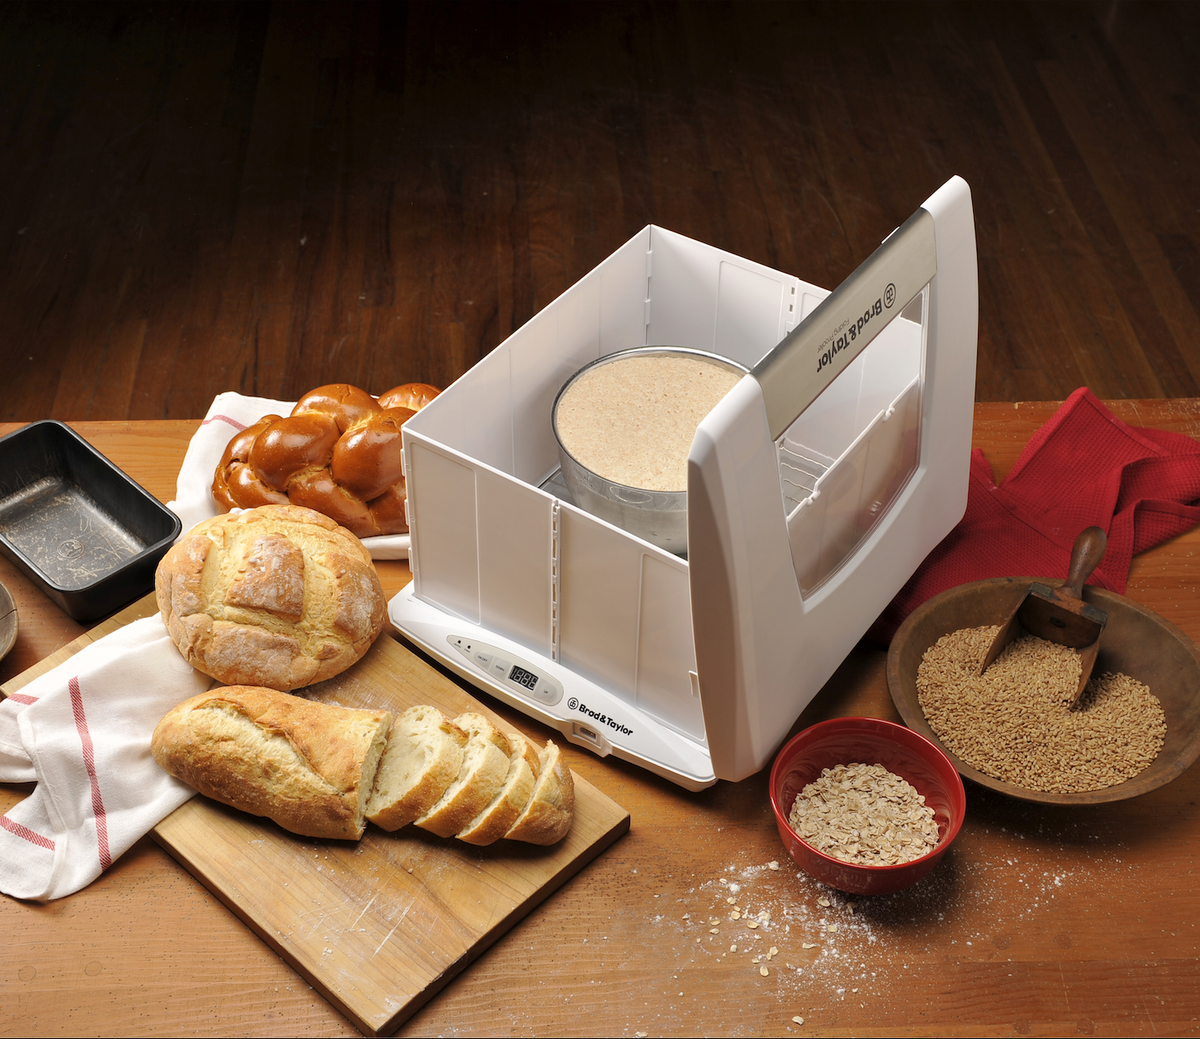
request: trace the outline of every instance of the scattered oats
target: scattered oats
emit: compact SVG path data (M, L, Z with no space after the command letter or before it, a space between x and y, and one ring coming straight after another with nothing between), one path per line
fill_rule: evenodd
M752 963L760 963L763 956L759 955L752 958Z
M729 951L734 953L737 952L737 948L738 948L736 943L732 944L731 945Z
M816 943L803 942L801 946L803 950L804 949L812 949L817 947Z
M719 918L711 917L709 920L710 925L718 925L720 922Z
M719 928L715 927L714 927L710 929L709 933L712 934L719 934Z
M797 1015L792 1018L793 1022L799 1025L804 1025L804 1017ZM644 1033L639 1033L640 1036Z
M771 860L767 865L769 870L780 870L780 865L777 860Z
M837 932L839 925L836 923L831 923L827 925L826 930L829 932Z
M998 629L994 626L960 630L946 635L926 651L917 675L918 698L928 722L947 748L985 774L1029 789L1046 792L1077 792L1106 788L1131 779L1151 763L1160 751L1167 731L1161 704L1146 686L1123 674L1106 673L1090 680L1078 705L1069 710L1069 699L1077 688L1080 668L1078 651L1029 636L1019 638L1004 650L983 676L977 675L979 665Z
M769 960L778 955L779 949L773 945L768 952L767 955L768 960Z
M758 922L751 920L747 920L746 926L751 929L755 929L759 926Z
M727 904L731 905L735 905L736 901L734 897L728 896L726 899Z
M741 913L736 910L732 910L730 914L730 919L735 921L741 919Z
M769 971L766 966L760 966L759 971L760 975L764 977L769 977Z
M827 908L831 906L830 900L825 896L820 896L817 900L818 905L822 907Z
M855 914L856 903L846 903L846 908L850 916Z

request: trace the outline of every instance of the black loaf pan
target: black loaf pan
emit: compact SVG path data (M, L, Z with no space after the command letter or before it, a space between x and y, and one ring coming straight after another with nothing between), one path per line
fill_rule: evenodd
M156 565L180 533L181 520L65 424L48 420L35 422L0 438L0 550L71 617L82 623L98 619L152 590Z

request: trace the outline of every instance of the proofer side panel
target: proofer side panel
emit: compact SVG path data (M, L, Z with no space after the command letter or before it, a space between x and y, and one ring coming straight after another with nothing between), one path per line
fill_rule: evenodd
M560 543L559 658L562 663L629 701L635 684L639 593L642 546L641 542L572 507L563 504L559 516Z
M689 674L695 669L687 564L566 505L560 510L560 661L680 733L699 742L704 740L703 713Z
M554 395L571 374L596 357L625 347L645 345L646 254L651 232L648 226L494 349L410 421L413 430L425 438L537 487L553 469L556 452L550 418Z
M636 698L639 708L687 736L701 742L705 735L703 713L697 689L693 687L690 673L696 671L687 566L681 561L644 552L642 563L636 685Z
M456 426L451 436L431 436L436 440L466 456L504 472L512 472L514 466L511 404L512 376L512 356L509 350L496 350L453 385L453 398L457 405ZM549 322L539 315L527 326L527 334L536 340ZM439 402L439 396L427 408Z
M600 303L600 348L598 356L604 356L617 351L647 345L645 306L648 290L647 252L650 247L652 228L647 227L633 239L601 264L593 273L599 276L601 296Z
M600 355L600 308L601 288L599 278L589 277L549 305L543 313L543 318L528 336L517 334L509 346L512 372L511 407L515 462L514 476L536 486L558 464L557 445L552 430L552 408L559 389L576 371Z
M552 498L507 476L476 468L476 495L478 515L479 580L481 624L549 657L552 653Z
M418 593L421 598L454 614L478 624L480 620L479 570L475 473L472 468L415 440L407 440L405 450L412 473L412 488L417 492L409 497L409 511L417 545Z
M796 280L770 272L750 268L742 263L725 260L719 264L716 307L712 350L748 366L755 364L779 342L796 321Z
M714 352L748 366L753 365L786 334L798 319L798 279L655 226L652 230L647 339L648 344L680 346Z
M539 324L526 336L527 325L501 348L510 351L512 372L511 407L515 464L512 471L516 477L538 487L558 465L558 450L552 427L553 402L562 386L581 368L605 354L645 344L644 299L646 289L645 256L649 233L646 229L541 311Z

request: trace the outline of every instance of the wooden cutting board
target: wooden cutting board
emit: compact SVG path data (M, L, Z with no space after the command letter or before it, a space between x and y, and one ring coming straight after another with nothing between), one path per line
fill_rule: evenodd
M503 840L488 848L477 848L411 828L389 834L371 825L359 843L299 838L270 823L197 796L164 820L153 831L154 838L366 1034L390 1034L515 923L629 830L630 814L576 774L576 814L571 832L557 845L547 849ZM509 729L495 714L393 639L383 635L361 661L341 676L303 691L305 696L348 706L400 710L417 703L431 703L450 715L476 710ZM3 687L9 693L102 635L156 609L148 596Z

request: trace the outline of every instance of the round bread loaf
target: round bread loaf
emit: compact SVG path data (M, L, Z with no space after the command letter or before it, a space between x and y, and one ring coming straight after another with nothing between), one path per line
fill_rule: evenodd
M286 691L334 677L361 658L381 631L385 616L385 597L370 556L357 538L321 513L288 505L268 505L241 513L218 516L197 525L163 556L156 573L156 598L169 634L189 664L224 683L265 686Z
M377 400L364 391L348 384L331 384L314 389L300 399L289 416L268 415L230 440L215 471L212 492L218 507L224 510L290 503L319 511L360 537L402 533L408 530L405 508L406 492L401 456L401 425L440 392L429 384L411 383L393 388Z

